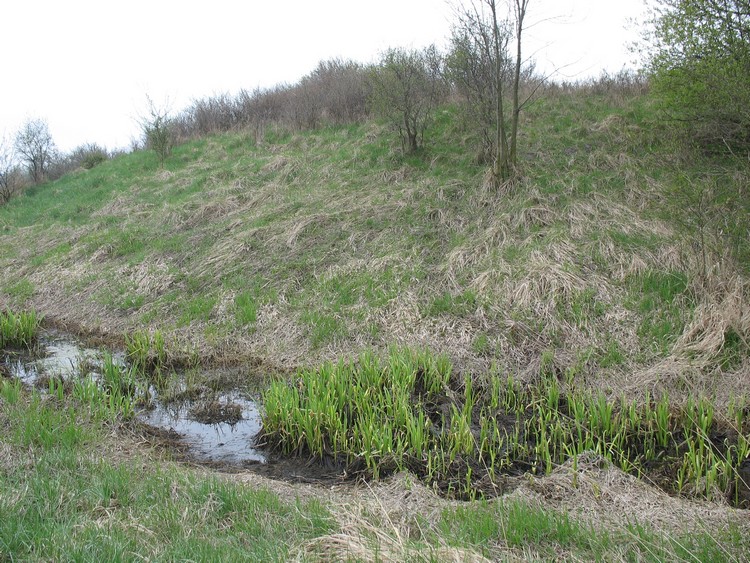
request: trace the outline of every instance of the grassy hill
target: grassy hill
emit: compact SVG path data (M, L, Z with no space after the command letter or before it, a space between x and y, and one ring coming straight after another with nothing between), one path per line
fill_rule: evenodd
M283 369L403 343L447 353L459 367L481 373L491 366L522 376L533 376L545 353L560 371L573 370L591 384L627 393L685 384L726 395L747 385L747 316L741 311L746 291L745 237L729 249L732 240L713 215L725 208L706 199L711 185L729 186L741 194L748 176L743 161L717 163L687 155L669 142L643 92L609 85L595 87L553 91L529 107L522 124L521 155L522 180L502 193L493 193L484 186L484 167L475 163L471 134L461 130L455 107L442 108L427 134L428 146L422 155L402 157L388 131L376 123L294 132L270 128L262 137L238 132L193 141L176 148L163 170L152 153L138 151L38 187L0 209L0 289L5 306L38 308L52 321L117 340L140 327L157 328L167 335L173 355L197 355L204 361L239 362L253 357Z
M563 394L592 389L618 401L669 395L672 406L706 396L720 418L750 387L748 287L748 166L743 158L708 158L673 141L643 88L603 82L574 88L555 87L530 106L522 121L520 181L497 192L488 188L471 133L463 129L457 107L442 107L427 133L427 148L420 154L404 157L386 126L372 122L296 132L273 126L260 134L236 131L178 145L162 170L154 153L138 151L36 187L0 208L0 309L36 309L50 322L118 346L138 331L160 331L172 361L263 365L272 373L403 345L445 354L453 361L456 397L473 377L480 396L491 374L524 383L559 382ZM2 488L19 494L0 496L0 508L15 518L0 518L0 550L48 557L138 554L150 558L222 558L254 555L261 558L327 560L331 557L414 559L544 558L689 560L741 559L746 551L744 515L707 491L700 503L667 494L611 466L583 456L558 466L547 477L515 477L513 494L490 502L462 504L442 499L402 474L390 482L328 492L272 482L250 474L227 478L168 463L118 425L104 405L60 409L54 399L23 392L20 386L0 381ZM288 542L277 542L280 529L291 536Z

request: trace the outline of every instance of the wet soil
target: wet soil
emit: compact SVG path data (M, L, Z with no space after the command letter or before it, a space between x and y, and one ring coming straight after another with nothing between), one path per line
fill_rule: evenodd
M225 371L206 370L199 374L190 375L201 382L194 385L186 385L184 374L175 374L180 390L162 398L158 389L150 388L151 402L137 412L136 421L186 460L228 468L267 463L267 456L256 447L255 438L260 429L261 417L259 406L252 398L236 389L226 389L237 382L237 377L229 377ZM85 376L98 377L107 350L89 346L70 334L54 329L43 333L34 349L4 351L0 357L0 372L5 376L18 378L27 385L46 389L51 379L61 380L66 391L72 389L74 381ZM113 352L113 360L125 364L124 352Z
M221 456L207 456L185 440L185 436L171 427L167 428L152 425L142 421L136 421L136 429L151 446L162 451L178 462L209 468L227 474L243 473L248 471L270 479L294 483L304 483L330 486L356 482L360 480L349 474L341 467L332 463L323 463L319 460L278 456L272 453L265 453L263 460L247 457L232 459L221 459Z
M329 485L358 482L368 477L365 468L336 462L332 457L316 458L277 455L263 442L260 406L250 394L239 389L243 374L235 370L199 368L188 373L175 373L178 384L162 397L158 389L150 387L151 401L137 412L135 425L148 441L179 461L203 466L227 473L250 471L269 478L291 482ZM56 330L47 330L33 350L4 351L0 356L0 376L18 378L28 385L46 389L52 378L62 381L64 389L71 390L77 377L98 376L106 350L86 345L72 335ZM512 490L514 478L534 469L533 464L520 461L493 479L480 479L473 488L490 498ZM456 478L432 484L438 489L454 490L462 474L483 475L483 467L473 465L470 460L457 460ZM448 396L430 405L427 413L436 425L447 416L450 403ZM673 476L660 467L649 473L652 483L669 492ZM734 506L750 508L750 490L741 489L728 492L738 501ZM419 478L424 471L423 464L416 461L410 468ZM514 417L498 420L510 432L516 421ZM742 479L750 475L750 461L746 460L740 468ZM125 365L124 352L114 352L113 358ZM386 460L380 471L384 477L392 472Z

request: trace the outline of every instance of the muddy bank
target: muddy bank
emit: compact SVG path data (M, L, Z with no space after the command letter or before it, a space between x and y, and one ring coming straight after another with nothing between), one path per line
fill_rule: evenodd
M151 384L137 406L135 424L152 429L150 433L175 450L185 459L227 468L266 463L268 457L255 446L255 438L261 426L261 409L250 394L239 389L239 371L228 372L224 370L200 368L187 372L175 372L171 374L169 384L158 388ZM87 377L99 380L106 355L110 355L113 361L124 366L126 362L124 352L94 346L90 340L84 341L71 334L55 329L44 330L33 350L5 350L0 357L0 369L6 377L18 377L24 384L44 390L48 389L51 381L60 381L68 390L75 381Z
M551 472L554 467L589 451L622 453L611 460L629 466L631 472L672 494L684 492L673 485L683 471L693 470L685 462L688 452L677 442L693 440L692 431L677 425L697 420L698 416L680 414L664 401L641 410L633 403L616 405L597 399L564 395L553 371L544 389L525 388L509 380L490 390L472 390L470 378L463 379L463 388L450 376L451 366L445 362L443 381L433 384L426 375L439 374L426 364L412 373L414 387L404 397L404 408L373 425L381 430L422 408L423 454L374 447L357 446L354 454L338 449L332 432L322 420L313 425L320 436L321 451L311 449L308 435L293 436L292 429L308 428L323 413L337 414L357 426L355 414L370 409L387 414L390 407L378 404L373 390L386 388L388 397L395 396L396 380L382 381L364 393L368 405L342 398L345 409L323 407L273 410L269 401L269 416L292 426L262 428L263 410L256 397L260 378L256 367L223 369L200 366L170 369L150 378L143 373L133 421L153 444L170 451L176 459L227 472L249 470L268 477L290 481L327 484L375 479L407 469L438 491L456 498L492 497L506 494L516 488L517 478L529 473L538 475ZM75 382L88 378L102 384L107 362L129 369L126 352L93 346L61 330L44 330L33 349L4 351L0 363L3 373L43 390L58 387L70 391ZM750 505L749 462L737 448L748 440L725 424L712 423L713 407L708 403L695 403L695 415L711 416L700 430L703 440L694 443L718 451L711 459L726 474L720 490L728 502L745 509ZM277 381L274 387L291 405L312 400L307 391L321 387L314 370L300 376L292 387ZM327 371L321 385L341 389L360 377L354 364L338 364L346 372ZM702 473L689 474L697 485L685 488L686 493L716 497L713 484ZM372 357L371 375L379 381L389 371ZM748 409L740 408L736 413L740 427ZM346 444L355 443L349 434L341 436ZM664 427L654 419L662 411ZM324 391L326 398L335 395L332 389ZM251 379L256 386L253 394L248 384ZM391 358L390 366L401 365L395 358ZM720 465L716 454L728 461ZM394 426L398 441L404 438Z

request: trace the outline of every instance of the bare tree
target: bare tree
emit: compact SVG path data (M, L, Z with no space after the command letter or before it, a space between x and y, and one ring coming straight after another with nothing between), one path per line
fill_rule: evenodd
M5 204L20 190L21 182L20 174L13 146L4 136L0 140L0 204Z
M453 48L450 58L451 75L467 96L469 104L476 103L481 105L476 113L481 123L481 131L486 149L493 150L491 176L495 188L507 182L516 174L518 126L521 110L528 99L522 102L520 96L523 63L522 42L525 20L530 0L471 0L457 9L458 18L453 31ZM505 16L498 12L502 4L507 9ZM513 44L513 54L509 49Z
M47 120L39 119L30 119L24 124L17 134L15 140L15 148L24 161L34 184L45 180L50 165L56 154L56 149L48 128Z

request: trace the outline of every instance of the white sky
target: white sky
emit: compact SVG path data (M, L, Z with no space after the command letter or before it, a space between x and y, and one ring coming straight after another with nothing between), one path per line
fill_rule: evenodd
M3 0L0 10L3 79L0 88L0 135L12 136L26 118L45 118L58 148L67 151L83 143L96 142L111 149L128 146L139 133L136 117L144 111L147 94L159 105L167 102L176 111L205 96L296 81L316 67L318 61L337 57L372 63L388 47L420 47L433 43L446 46L455 1L437 0L264 0L214 0L210 2L162 0L131 0L123 3L104 0ZM632 60L625 44L637 38L637 30L626 29L626 20L642 13L643 0L532 0L527 23L539 22L527 30L525 51L536 59L538 68L564 67L561 72L572 79L599 74L602 69L617 71Z

